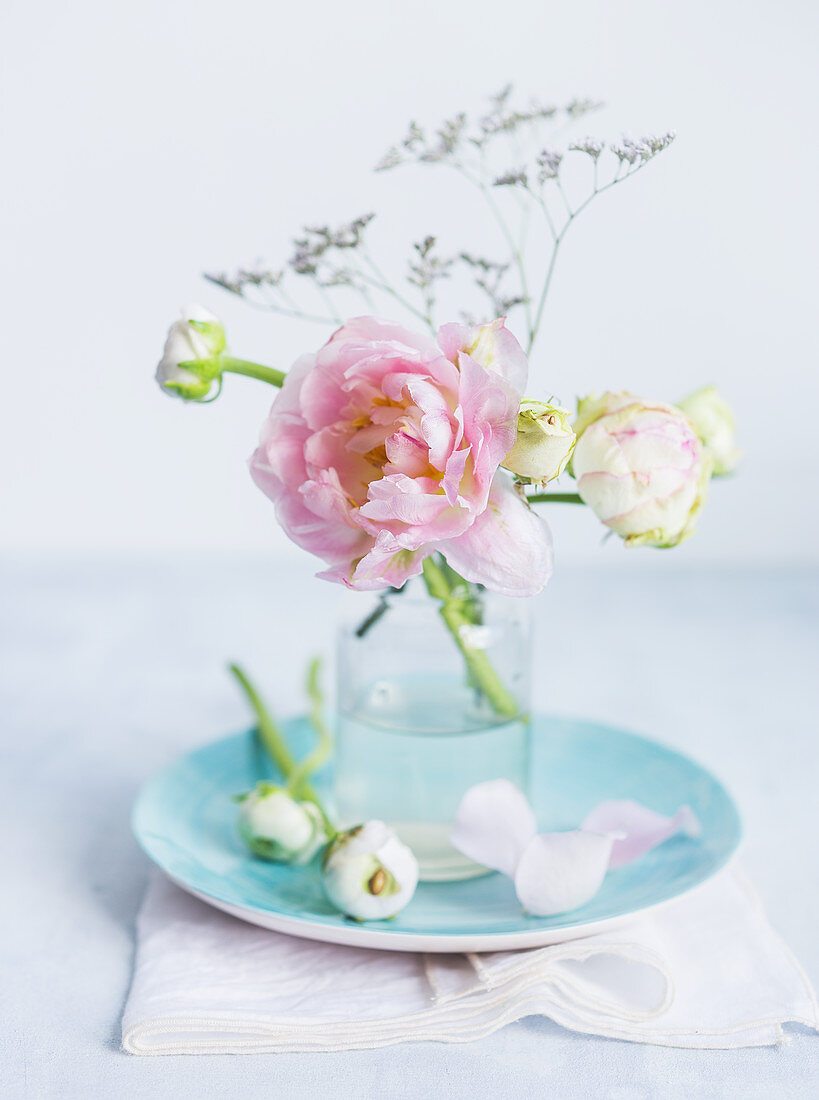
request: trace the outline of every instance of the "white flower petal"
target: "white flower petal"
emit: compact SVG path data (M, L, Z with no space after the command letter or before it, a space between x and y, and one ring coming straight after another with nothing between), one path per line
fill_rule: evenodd
M685 804L671 817L667 817L633 800L612 800L601 803L590 812L582 823L582 829L615 836L610 861L610 867L617 867L632 861L679 832L694 837L699 835L701 826L694 812Z
M613 841L611 837L581 830L565 832L539 834L532 839L521 856L514 879L518 899L525 910L534 915L545 916L559 914L578 908L590 900L599 890L608 868Z
M458 809L450 837L452 845L469 858L485 866L502 872L513 878L522 853L536 832L535 816L524 794L510 780L498 779L475 785L465 793Z

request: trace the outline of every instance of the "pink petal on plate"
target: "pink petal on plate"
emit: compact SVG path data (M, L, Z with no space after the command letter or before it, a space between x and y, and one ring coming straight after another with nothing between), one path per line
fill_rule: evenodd
M529 843L521 856L514 879L518 899L526 911L537 916L548 916L566 912L584 905L599 891L608 868L613 841L611 837L581 830L536 835Z
M512 783L504 778L477 784L468 790L461 800L450 836L452 845L469 858L489 868L500 871L510 877L514 877L521 855L536 833L536 823L533 811L523 793Z
M633 800L613 800L602 802L589 813L582 823L582 829L612 836L613 840L610 863L610 867L618 867L630 862L680 832L691 837L697 837L701 831L700 823L691 808L684 804L672 817L667 817Z

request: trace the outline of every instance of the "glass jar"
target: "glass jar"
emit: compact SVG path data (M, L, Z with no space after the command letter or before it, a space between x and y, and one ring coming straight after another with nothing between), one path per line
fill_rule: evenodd
M377 817L389 823L417 855L424 880L449 880L482 874L485 870L455 851L448 839L455 812L465 791L476 783L505 777L527 792L530 751L529 701L531 653L528 600L503 597L464 583L444 600L429 595L422 580L414 580L399 591L380 596L377 604L343 626L339 635L337 661L337 731L334 792L335 812L342 827Z

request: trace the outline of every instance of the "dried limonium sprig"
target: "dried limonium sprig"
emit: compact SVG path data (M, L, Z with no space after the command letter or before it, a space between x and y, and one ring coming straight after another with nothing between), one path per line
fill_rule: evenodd
M305 226L293 242L293 251L282 268L270 268L260 265L253 269L241 268L234 274L205 274L209 281L241 297L253 305L291 316L322 323L341 323L342 317L329 292L332 288L349 288L362 297L368 309L375 309L370 288L377 288L396 296L370 257L365 240L365 232L375 215L368 213L335 227L324 225ZM307 281L315 287L320 305L316 308L307 308L296 299L296 286Z
M521 245L514 246L515 237L498 205L491 204L507 242L511 244L511 259L518 272L521 286L520 302L525 312L529 339L527 351L531 351L542 321L545 304L555 268L556 257L569 226L592 199L635 173L670 145L675 137L674 131L659 135L648 135L635 139L626 134L617 142L608 144L590 137L569 143L565 154L549 147L539 150L534 159L534 170L519 165L492 178L492 187L513 189L541 211L546 221L551 239L551 249L538 296L532 302L527 289L527 274L524 256L527 237L520 235ZM572 202L564 187L561 172L567 153L579 153L591 159L593 168L590 190L578 201ZM610 156L607 162L611 169L608 179L601 181L600 169L601 157L607 150ZM574 114L582 113L577 105ZM526 219L529 212L524 206Z
M596 161L597 161L606 146L604 142L598 140L588 136L581 140L573 142L568 146L569 151L582 152Z
M548 180L557 178L563 158L563 154L548 149L544 149L537 155L538 173L538 180L541 184Z
M452 168L481 193L501 235L505 253L490 260L462 250L443 256L432 234L413 245L401 290L374 260L366 239L373 214L366 214L335 228L324 225L308 225L294 241L294 250L284 266L244 268L231 275L207 275L211 281L257 305L291 316L337 324L346 313L338 298L355 295L369 312L383 312L383 298L390 298L434 331L438 284L461 270L487 300L494 316L522 312L527 352L531 353L541 325L558 254L570 225L594 198L636 173L673 142L674 132L634 138L627 134L610 144L589 135L556 148L556 132L604 106L592 98L576 98L562 106L532 102L514 105L512 84L490 97L488 108L473 119L462 111L445 119L437 128L426 129L413 121L402 139L388 151L376 167L377 172L411 164L441 165ZM587 188L578 195L577 173L563 171L574 154L590 161ZM311 283L316 306L305 307L294 289ZM537 268L530 262L529 254L537 256Z
M437 163L458 160L464 149L485 150L499 138L535 132L540 124L574 120L590 112L601 108L605 105L598 100L576 98L564 106L546 105L534 100L525 106L517 108L510 106L514 86L509 84L490 97L490 109L472 124L466 113L461 112L443 121L439 127L428 132L413 121L404 139L390 148L376 166L376 171L384 171L410 163Z
M610 146L611 151L623 162L633 165L639 161L645 163L664 150L671 144L676 135L673 131L658 136L654 135L645 136L635 140L627 135L623 136L620 142Z
M435 254L436 238L428 235L424 240L413 245L414 254L409 263L408 282L419 289L424 296L425 316L430 327L434 327L434 312L437 283L442 279L449 278L455 261L451 258L444 258Z
M459 260L471 270L474 283L488 298L491 304L492 312L495 316L506 316L517 306L522 304L522 298L514 293L505 293L502 284L511 266L510 261L502 262L495 261L463 252L458 256ZM465 318L471 322L478 320L465 313Z
M596 100L589 98L576 98L569 103L565 108L566 114L574 120L586 114L603 108L606 104L602 101Z
M378 166L379 171L412 163L438 163L454 168L483 193L505 242L508 256L498 262L515 276L517 286L500 294L497 286L490 288L485 268L466 262L477 288L488 294L495 309L503 302L509 312L519 307L523 312L530 353L537 337L560 246L570 225L593 198L636 172L673 141L673 133L634 139L627 135L610 146L592 136L573 141L563 150L541 145L529 164L521 159L521 139L534 142L545 124L571 123L604 106L591 98L577 98L560 108L535 102L520 108L512 104L513 88L509 84L490 99L489 110L473 122L462 112L429 133L414 122L406 139L390 150ZM546 248L546 266L532 279L526 254L531 233L530 220L532 210L541 212L552 244ZM568 194L561 173L571 152L590 158L592 170L587 192L574 199ZM491 158L503 136L514 157L513 164L498 164ZM501 189L517 198L517 212L509 212L493 196L494 189Z
M520 185L524 187L528 187L528 174L524 168L510 170L503 173L493 180L493 186L513 186Z

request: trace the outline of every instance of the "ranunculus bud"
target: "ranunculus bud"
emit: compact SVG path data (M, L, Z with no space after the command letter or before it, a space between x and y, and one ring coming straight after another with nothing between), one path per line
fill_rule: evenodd
M533 400L522 400L518 417L516 442L503 461L502 466L518 476L544 485L558 477L566 467L572 452L576 438L574 430L569 422L570 412L563 407Z
M328 848L324 858L324 887L329 900L343 913L358 920L386 919L395 915L407 905L415 892L419 875L418 863L412 851L398 839L394 832L381 821L373 820L338 835Z
M266 860L291 864L307 863L328 841L324 820L317 806L309 801L297 801L285 788L263 781L241 799L238 824L240 836L254 854Z
M689 417L699 437L713 458L713 475L720 476L730 474L735 469L741 454L735 443L736 428L733 413L729 405L718 393L714 386L710 385L697 390L680 402L678 407Z
M627 391L607 391L601 395L593 394L577 401L577 413L574 424L574 430L578 438L589 425L601 417L639 401L635 396Z
M693 533L696 517L702 505L713 463L686 415L671 405L646 402L632 394L620 393L580 401L577 426L581 426L571 462L579 495L604 523L631 545L674 546Z
M219 360L226 344L224 328L218 318L199 305L190 305L182 311L183 319L173 323L169 330L162 358L157 368L156 379L163 391L187 400L200 400L208 394L214 381L221 374Z

